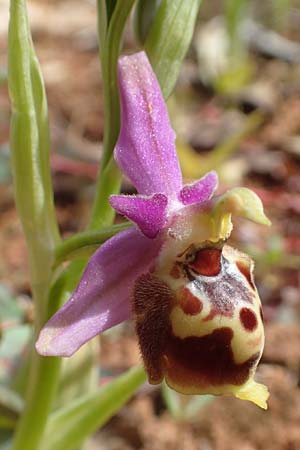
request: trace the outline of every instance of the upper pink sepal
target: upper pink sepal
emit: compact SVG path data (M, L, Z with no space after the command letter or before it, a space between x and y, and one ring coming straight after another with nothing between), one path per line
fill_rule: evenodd
M189 205L206 202L206 201L210 200L218 186L218 176L215 171L211 171L199 180L192 184L186 185L180 190L179 195L179 199L183 205Z
M86 342L95 336L131 317L130 296L135 279L150 270L159 252L161 244L160 239L150 240L145 237L135 228L131 228L116 235L100 247L91 258L76 290L71 298L47 323L41 331L36 346L38 353L47 356L70 356L75 352Z
M110 204L118 213L124 215L131 221L135 222L145 236L151 239L155 238L157 235L163 228L166 223L168 199L164 194L155 194L150 197L119 195L114 195L110 197Z
M120 58L118 69L121 107L121 130L114 154L117 162L121 169L129 178L140 194L149 195L156 193L170 194L179 192L182 186L182 178L175 146L175 133L171 127L166 106L159 85L145 52L142 52Z

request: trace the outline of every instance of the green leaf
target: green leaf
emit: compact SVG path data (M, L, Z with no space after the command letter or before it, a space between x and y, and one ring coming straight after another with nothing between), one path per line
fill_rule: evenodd
M53 414L50 418L45 437L40 448L44 450L74 450L82 443L84 439L103 425L126 403L135 392L141 384L145 382L146 376L144 371L141 367L137 367L130 370L119 378L91 393L74 401L64 408Z
M76 287L81 276L84 270L87 263L87 258L82 258L77 260L72 261L59 275L55 281L52 285L50 289L49 298L49 308L47 320L69 299L72 293Z
M106 0L107 19L107 21L108 25L109 24L117 2L117 0Z
M22 411L24 406L23 401L19 395L7 387L5 386L0 386L0 428L14 428L17 420Z
M64 261L82 257L90 257L99 246L112 237L116 234L126 229L133 225L129 222L124 222L124 223L113 225L108 227L104 227L99 230L88 230L77 234L68 239L64 240L56 249L55 256L55 267L59 264Z
M258 112L253 112L247 116L244 123L237 132L227 137L225 141L216 147L204 157L195 153L193 149L183 144L177 138L177 151L183 175L188 178L199 178L206 174L209 170L218 170L229 157L237 151L242 141L247 137L257 130L262 123L264 118L262 114Z
M162 396L169 412L175 419L179 419L182 418L182 406L180 402L179 394L175 391L168 387L168 386L164 381L161 387L161 388L161 390Z
M15 428L16 422L16 418L13 419L13 418L6 417L6 416L2 414L1 409L0 411L0 430L12 430ZM1 450L1 446L0 448Z
M225 0L225 15L227 32L229 37L230 45L232 54L235 55L239 54L243 45L242 40L239 35L242 22L246 16L244 11L247 4L247 0Z
M11 450L12 447L11 432L7 430L1 430L0 428L0 450Z
M185 421L193 419L198 412L210 402L216 398L211 395L188 395L180 394L172 389L164 382L162 385L162 395L168 409L170 413L175 419Z
M61 407L69 403L73 400L78 398L82 393L86 393L93 391L97 388L99 380L99 369L98 365L99 353L99 336L94 339L89 341L72 356L72 358L64 358L62 362L62 369L57 397L55 407Z
M42 319L47 299L47 288L50 278L55 245L59 240L59 235L53 200L53 194L49 156L49 133L47 103L43 80L32 42L25 0L11 0L9 29L8 36L8 84L12 107L10 145L16 204L26 238L29 253L33 294L38 318Z
M12 294L7 287L0 283L0 328L3 323L7 320L11 321L20 322L24 320L24 310L18 303L16 298Z
M179 74L181 63L189 47L192 37L201 0L163 0L155 17L147 38L145 44L145 48L160 84L165 100L169 97L174 87Z
M36 241L46 237L51 240L58 237L57 225L54 210L49 157L49 133L47 103L43 80L38 62L33 48L25 3L20 0L12 0L9 30L8 75L9 92L12 104L11 139L12 164L13 168L17 204L24 228L27 235L34 235Z
M161 3L161 0L137 0L134 12L134 30L136 39L140 45L143 45L146 39L156 13L158 8Z
M184 409L184 416L186 420L189 420L194 418L201 409L205 407L216 398L215 396L211 395L197 395L193 396L190 396L193 398L190 398Z

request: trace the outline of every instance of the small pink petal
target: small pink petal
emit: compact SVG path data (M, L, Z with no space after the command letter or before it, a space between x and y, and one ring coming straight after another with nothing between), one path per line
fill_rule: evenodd
M198 203L202 203L208 201L213 195L213 194L217 188L218 184L218 176L215 171L211 171L199 180L194 183L189 185L185 185L180 191L179 196L179 200L185 205L190 205Z
M70 356L80 348L87 341L106 330L131 317L130 295L135 279L142 274L148 272L159 252L162 243L159 239L149 240L133 227L116 235L100 247L91 258L76 290L70 300L49 320L41 331L36 346L37 351L42 355L53 356Z
M128 56L122 57L119 62L119 83L121 102L121 132L115 150L115 159L122 170L130 179L140 194L150 195L158 192L166 194L177 193L182 186L182 178L175 146L175 133L171 127L166 106L157 80L145 53L141 52Z
M110 197L110 204L118 213L124 215L130 220L136 223L144 235L151 239L155 238L165 225L167 216L166 209L167 211L168 199L164 194L155 194L150 197L118 195L114 195Z

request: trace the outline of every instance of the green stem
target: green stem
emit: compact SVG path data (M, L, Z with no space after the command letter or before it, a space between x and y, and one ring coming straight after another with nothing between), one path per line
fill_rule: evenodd
M116 234L133 225L129 222L125 222L120 224L116 224L108 227L104 227L99 230L88 230L77 234L59 244L55 252L55 260L54 267L57 267L61 263L76 258L89 256L102 244Z
M109 203L109 197L111 194L115 194L119 193L121 184L121 174L113 158L112 157L110 161L105 168L102 165L97 181L96 190L96 194L93 207L92 216L89 228L90 230L98 229L102 227L109 226L114 222L115 212L112 208Z
M12 450L38 450L46 425L48 417L57 388L61 361L59 358L50 358L40 357L33 349L33 354L31 360L31 364L29 376L29 383L26 394L26 406L18 426L17 432L14 440Z
M46 95L38 62L33 48L28 20L25 0L11 0L9 32L9 49L8 74L9 90L12 104L11 137L10 145L12 156L12 164L16 204L24 232L29 252L30 274L35 314L34 337L48 316L48 297L52 276L52 266L54 259L54 250L60 238L54 208L49 157L49 133ZM38 450L50 411L58 380L60 361L55 358L46 359L39 356L33 347L31 355L29 372L25 398L25 408L17 427L12 447L13 450Z
M90 229L96 229L102 226L110 225L114 219L114 212L110 206L108 200L110 194L119 193L121 182L121 174L114 161L112 155L119 134L120 126L120 114L119 97L117 77L117 63L120 51L124 27L132 7L134 0L118 0L115 7L111 18L106 16L107 12L104 0L97 0L98 12L98 32L100 44L99 49L99 55L102 72L104 109L105 115L104 128L103 157L101 163L101 167L97 181L96 190L96 195L93 208ZM104 26L107 30L106 34L104 31Z

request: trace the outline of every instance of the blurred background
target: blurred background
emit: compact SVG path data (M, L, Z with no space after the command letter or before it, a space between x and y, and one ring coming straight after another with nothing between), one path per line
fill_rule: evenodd
M190 182L214 167L220 176L219 193L238 185L251 188L260 196L273 225L270 229L237 219L230 243L250 254L256 261L255 278L264 308L266 331L266 347L258 372L258 379L270 387L269 411L265 412L251 404L227 397L183 397L163 388L145 385L126 406L89 442L88 450L300 450L300 444L300 199L300 0L224 0L203 0L192 45L184 62L176 89L167 103L173 126L177 134L177 148L185 180ZM88 221L103 138L103 113L96 29L96 6L93 0L29 0L28 4L33 37L44 75L49 103L52 146L51 164L60 227L65 238L83 228ZM1 424L1 408L7 407L1 391L1 385L16 371L30 335L30 326L34 312L31 306L26 249L19 221L14 206L9 157L9 131L10 109L7 88L7 46L8 0L0 0L0 331L0 437L8 425ZM132 323L127 323L101 336L101 384L141 361ZM123 52L137 51L138 47L129 23ZM15 405L9 427L13 425L21 405ZM122 186L123 192L134 192L125 178Z

